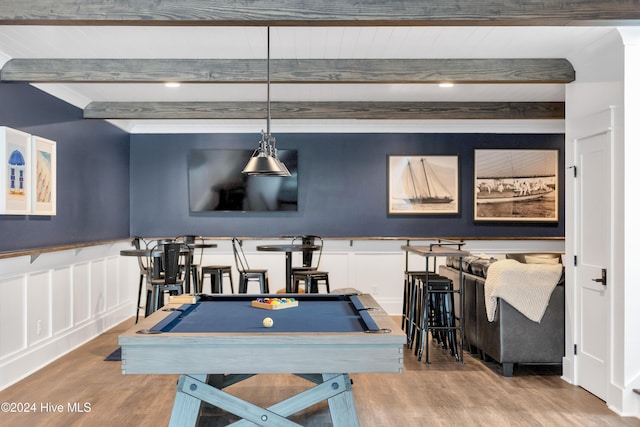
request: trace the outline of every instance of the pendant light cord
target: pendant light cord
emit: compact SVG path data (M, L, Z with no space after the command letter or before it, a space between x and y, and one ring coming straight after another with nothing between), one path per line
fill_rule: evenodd
M267 134L269 138L271 134L270 131L270 122L271 118L270 105L270 27L267 27Z

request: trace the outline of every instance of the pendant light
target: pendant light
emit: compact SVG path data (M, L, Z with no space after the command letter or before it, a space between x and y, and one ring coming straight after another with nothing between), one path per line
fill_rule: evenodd
M267 27L267 128L266 132L262 130L261 140L258 143L258 147L253 153L242 173L249 175L266 176L282 176L286 177L291 176L290 172L284 164L279 160L275 143L275 137L271 136L270 127L271 116L270 109L270 27Z

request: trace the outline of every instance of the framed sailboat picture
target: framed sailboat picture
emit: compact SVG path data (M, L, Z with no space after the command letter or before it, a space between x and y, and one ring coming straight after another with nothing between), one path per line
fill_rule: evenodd
M459 214L459 192L458 155L417 156L407 155L389 155L388 160L388 214L410 215L423 214Z
M515 221L538 222L558 222L558 150L530 149L479 149L475 151L474 221Z

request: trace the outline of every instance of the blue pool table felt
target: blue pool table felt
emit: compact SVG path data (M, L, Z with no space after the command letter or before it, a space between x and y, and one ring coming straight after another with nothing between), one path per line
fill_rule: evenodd
M184 305L150 329L155 332L184 333L212 332L229 333L284 332L282 333L303 332L361 332L369 330L377 331L378 327L356 296L345 296L338 298L322 298L298 299L298 306L279 310L268 310L250 306L254 298L223 298ZM262 325L265 317L273 319L273 326L269 328Z

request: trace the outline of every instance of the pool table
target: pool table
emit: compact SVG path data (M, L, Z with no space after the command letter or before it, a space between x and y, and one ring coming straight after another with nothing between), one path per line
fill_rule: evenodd
M246 295L201 295L195 304L168 304L120 336L119 343L122 349L122 373L127 374L180 374L170 422L171 426L196 425L201 402L205 401L260 426L297 426L286 417L324 400L328 400L333 426L359 426L349 373L378 372L403 372L403 346L407 338L397 324L388 316L370 294L282 294L265 296ZM261 408L227 393L223 388L261 373L292 373L315 383L311 388L268 408ZM298 306L280 309L253 308L252 302L261 297L294 297ZM273 327L265 327L262 322L265 317L273 318Z

